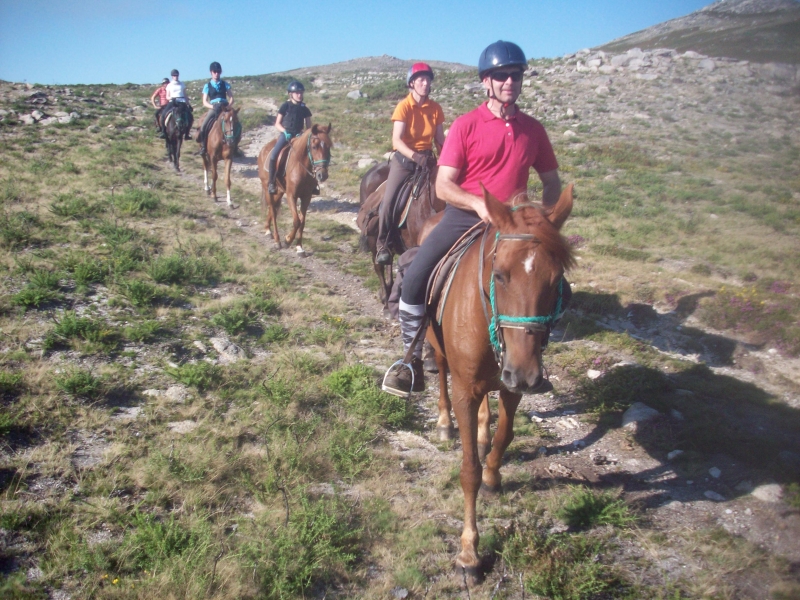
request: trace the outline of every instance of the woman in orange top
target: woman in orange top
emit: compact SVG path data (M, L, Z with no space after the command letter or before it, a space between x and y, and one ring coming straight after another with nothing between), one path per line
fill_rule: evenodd
M444 114L440 105L429 98L434 72L427 63L418 62L411 66L407 75L407 85L410 89L408 96L398 103L392 116L393 126L392 139L394 151L390 163L390 169L379 211L379 231L377 245L376 263L386 265L392 265L392 256L387 247L387 241L393 224L390 206L395 195L405 179L419 166L424 166L432 157L432 146L434 142L440 153L444 140L443 130Z

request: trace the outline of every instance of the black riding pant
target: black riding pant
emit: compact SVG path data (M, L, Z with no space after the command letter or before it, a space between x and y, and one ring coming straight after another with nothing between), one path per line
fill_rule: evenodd
M407 177L414 173L417 166L415 162L398 152L394 152L389 164L390 168L388 177L385 184L384 195L379 207L379 230L377 242L377 247L379 250L387 245L388 239L393 227L393 214L392 207L393 201L400 188Z
M460 209L448 204L446 208L442 219L421 245L419 250L413 261L404 275L401 296L402 301L411 305L417 305L424 304L428 280L436 265L461 236L481 220L476 213Z
M425 297L429 278L438 263L461 236L481 220L475 212L463 210L448 204L444 212L443 218L425 240L404 275L402 283L401 299L405 303L411 305L420 305L425 303ZM572 297L572 293L570 285L564 277L562 296L562 311L566 309Z

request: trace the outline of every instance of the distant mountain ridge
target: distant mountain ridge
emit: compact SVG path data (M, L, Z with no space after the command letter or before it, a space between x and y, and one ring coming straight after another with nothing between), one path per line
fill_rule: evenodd
M326 65L304 67L287 71L281 74L300 76L308 72L316 72L323 71L328 74L375 71L380 72L393 72L404 73L413 64L419 60L424 60L434 68L447 71L466 72L477 69L473 66L456 63L424 59L401 59L386 54L379 56L363 57Z
M621 52L637 46L644 49L673 48L679 51L693 50L706 55L733 58L763 63L776 62L800 64L800 0L720 0L695 12L619 38L597 48L609 52Z

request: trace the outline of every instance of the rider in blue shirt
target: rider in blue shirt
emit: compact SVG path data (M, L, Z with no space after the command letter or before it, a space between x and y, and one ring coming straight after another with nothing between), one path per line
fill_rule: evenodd
M211 80L206 83L202 91L203 101L203 105L212 111L207 113L202 124L199 129L197 141L201 144L201 153L206 153L205 142L209 132L213 124L221 111L227 106L233 104L233 96L230 84L221 79L221 75L222 69L219 62L211 62L210 68Z

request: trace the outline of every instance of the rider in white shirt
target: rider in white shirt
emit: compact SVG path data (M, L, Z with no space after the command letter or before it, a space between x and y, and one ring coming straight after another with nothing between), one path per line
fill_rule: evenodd
M179 102L185 105L188 111L189 128L185 134L185 139L188 140L190 139L189 131L193 123L193 109L187 98L185 84L179 80L179 72L176 68L171 71L172 81L166 86L166 95L168 106L175 107Z

